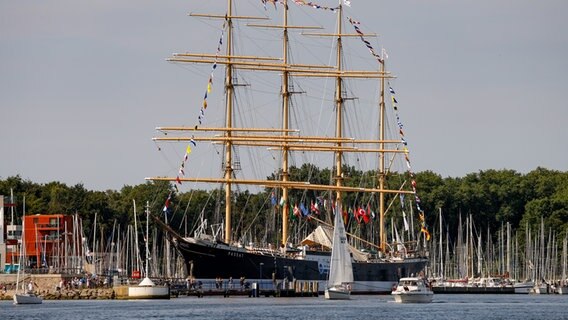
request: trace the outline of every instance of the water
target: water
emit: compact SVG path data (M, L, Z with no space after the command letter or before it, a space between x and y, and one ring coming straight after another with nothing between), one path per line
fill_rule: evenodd
M205 319L286 319L305 320L328 319L386 319L391 320L402 319L406 320L415 319L474 319L478 320L499 319L568 319L568 295L436 295L432 304L398 304L389 296L354 296L348 301L329 301L324 299L323 295L317 298L290 298L206 297L202 298L192 297L182 297L163 301L87 300L45 301L42 305L12 305L11 301L0 301L0 319L39 319L43 320L80 319Z

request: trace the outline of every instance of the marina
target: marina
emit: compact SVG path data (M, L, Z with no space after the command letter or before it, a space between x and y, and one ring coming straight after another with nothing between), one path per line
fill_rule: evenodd
M515 294L515 288L511 286L503 287L488 287L466 286L433 286L432 291L436 294Z
M90 191L79 185L69 187L59 183L35 184L18 176L0 181L0 270L0 318L10 319L8 301L35 318L33 303L52 311L58 305L72 309L108 308L105 312L129 311L125 318L147 316L165 317L203 311L205 319L284 316L284 305L298 313L293 319L314 318L299 309L328 304L318 317L336 318L347 305L362 315L373 315L368 305L380 305L392 319L452 317L461 307L471 308L464 318L486 319L490 310L498 317L540 318L530 307L549 308L554 315L568 289L568 238L565 221L566 173L540 168L525 174L509 170L482 170L462 178L444 178L430 171L415 173L410 161L425 156L409 152L417 132L404 126L417 106L405 104L403 82L397 82L387 54L367 25L355 17L366 4L339 0L327 6L301 0L246 2L226 0L226 6L211 6L214 12L190 12L188 30L199 29L209 40L190 44L191 51L174 53L166 60L180 69L179 80L196 79L204 85L197 95L191 93L190 116L172 113L158 120L174 124L157 127L152 141L163 160L162 167L152 167L144 185L124 187L121 191ZM140 308L137 300L156 300L147 304L170 312ZM427 303L414 310L391 302ZM145 203L144 216L136 212L136 201ZM66 317L65 311L53 311L53 317ZM491 305L486 311L479 303ZM277 305L273 314L268 306Z

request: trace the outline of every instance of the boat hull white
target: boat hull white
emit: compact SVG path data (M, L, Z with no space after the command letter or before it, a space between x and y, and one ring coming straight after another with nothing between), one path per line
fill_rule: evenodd
M534 283L532 282L526 282L524 283L518 283L514 284L514 293L517 294L527 294L531 293L531 292L534 287Z
M326 288L324 295L325 299L332 300L349 300L350 298L350 291L336 288L328 288L327 290Z
M531 294L547 294L551 292L549 292L549 288L548 286L543 284L539 285L538 284L531 288L529 292Z
M432 302L433 298L433 293L429 292L427 293L399 293L397 294L393 293L394 298L395 302L402 303L428 303Z
M168 287L158 286L153 287L139 286L128 287L128 295L129 299L170 299L170 292Z
M412 277L410 278L401 278L396 288L392 292L395 302L402 303L428 303L432 302L434 294L430 286L425 279Z
M129 299L170 299L170 290L169 286L155 285L152 280L146 277L139 285L133 286L128 287L128 295Z
M34 294L14 294L13 297L14 304L19 304L17 305L24 304L42 304L43 299L40 297Z

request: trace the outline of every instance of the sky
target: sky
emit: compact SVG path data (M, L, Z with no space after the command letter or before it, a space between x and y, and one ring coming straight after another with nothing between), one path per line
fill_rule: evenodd
M216 22L188 17L189 12L224 14L225 0L198 1L166 0L79 1L75 0L27 1L0 0L0 180L15 175L39 183L58 181L71 185L82 183L89 190L118 190L124 186L145 183L144 177L162 174L165 161L152 140L158 125L193 125L196 111L188 111L187 104L200 103L208 71L200 71L201 77L194 77L195 70L165 61L173 52L200 51L214 53L220 32ZM464 0L460 1L438 0L353 0L346 12L362 23L362 29L379 34L377 42L389 52L388 67L396 76L397 98L404 107L406 136L411 142L414 172L430 170L444 177L457 177L487 169L512 169L524 174L538 167L568 171L568 101L564 96L568 90L568 18L568 2L563 0ZM240 14L273 15L273 8L264 9L260 1L239 0L251 9ZM321 14L301 8L310 23L316 25ZM338 1L320 0L322 6L335 6Z

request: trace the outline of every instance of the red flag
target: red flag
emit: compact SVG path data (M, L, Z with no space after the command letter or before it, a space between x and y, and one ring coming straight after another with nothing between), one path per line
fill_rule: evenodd
M170 205L171 195L171 191L170 194L169 194L167 199L166 200L163 210L164 213L167 213L168 210Z
M299 217L301 213L300 214L300 210L297 204L298 203L296 203L293 209L293 214L298 217Z
M319 213L320 213L317 205L312 201L310 207L311 211L319 215Z
M369 223L370 219L369 212L370 211L369 208L366 212L364 209L360 209L363 211L363 215L362 217L365 224Z
M357 220L360 224L361 222L361 220L365 218L366 213L364 209L360 207L357 211L356 216L357 214Z

